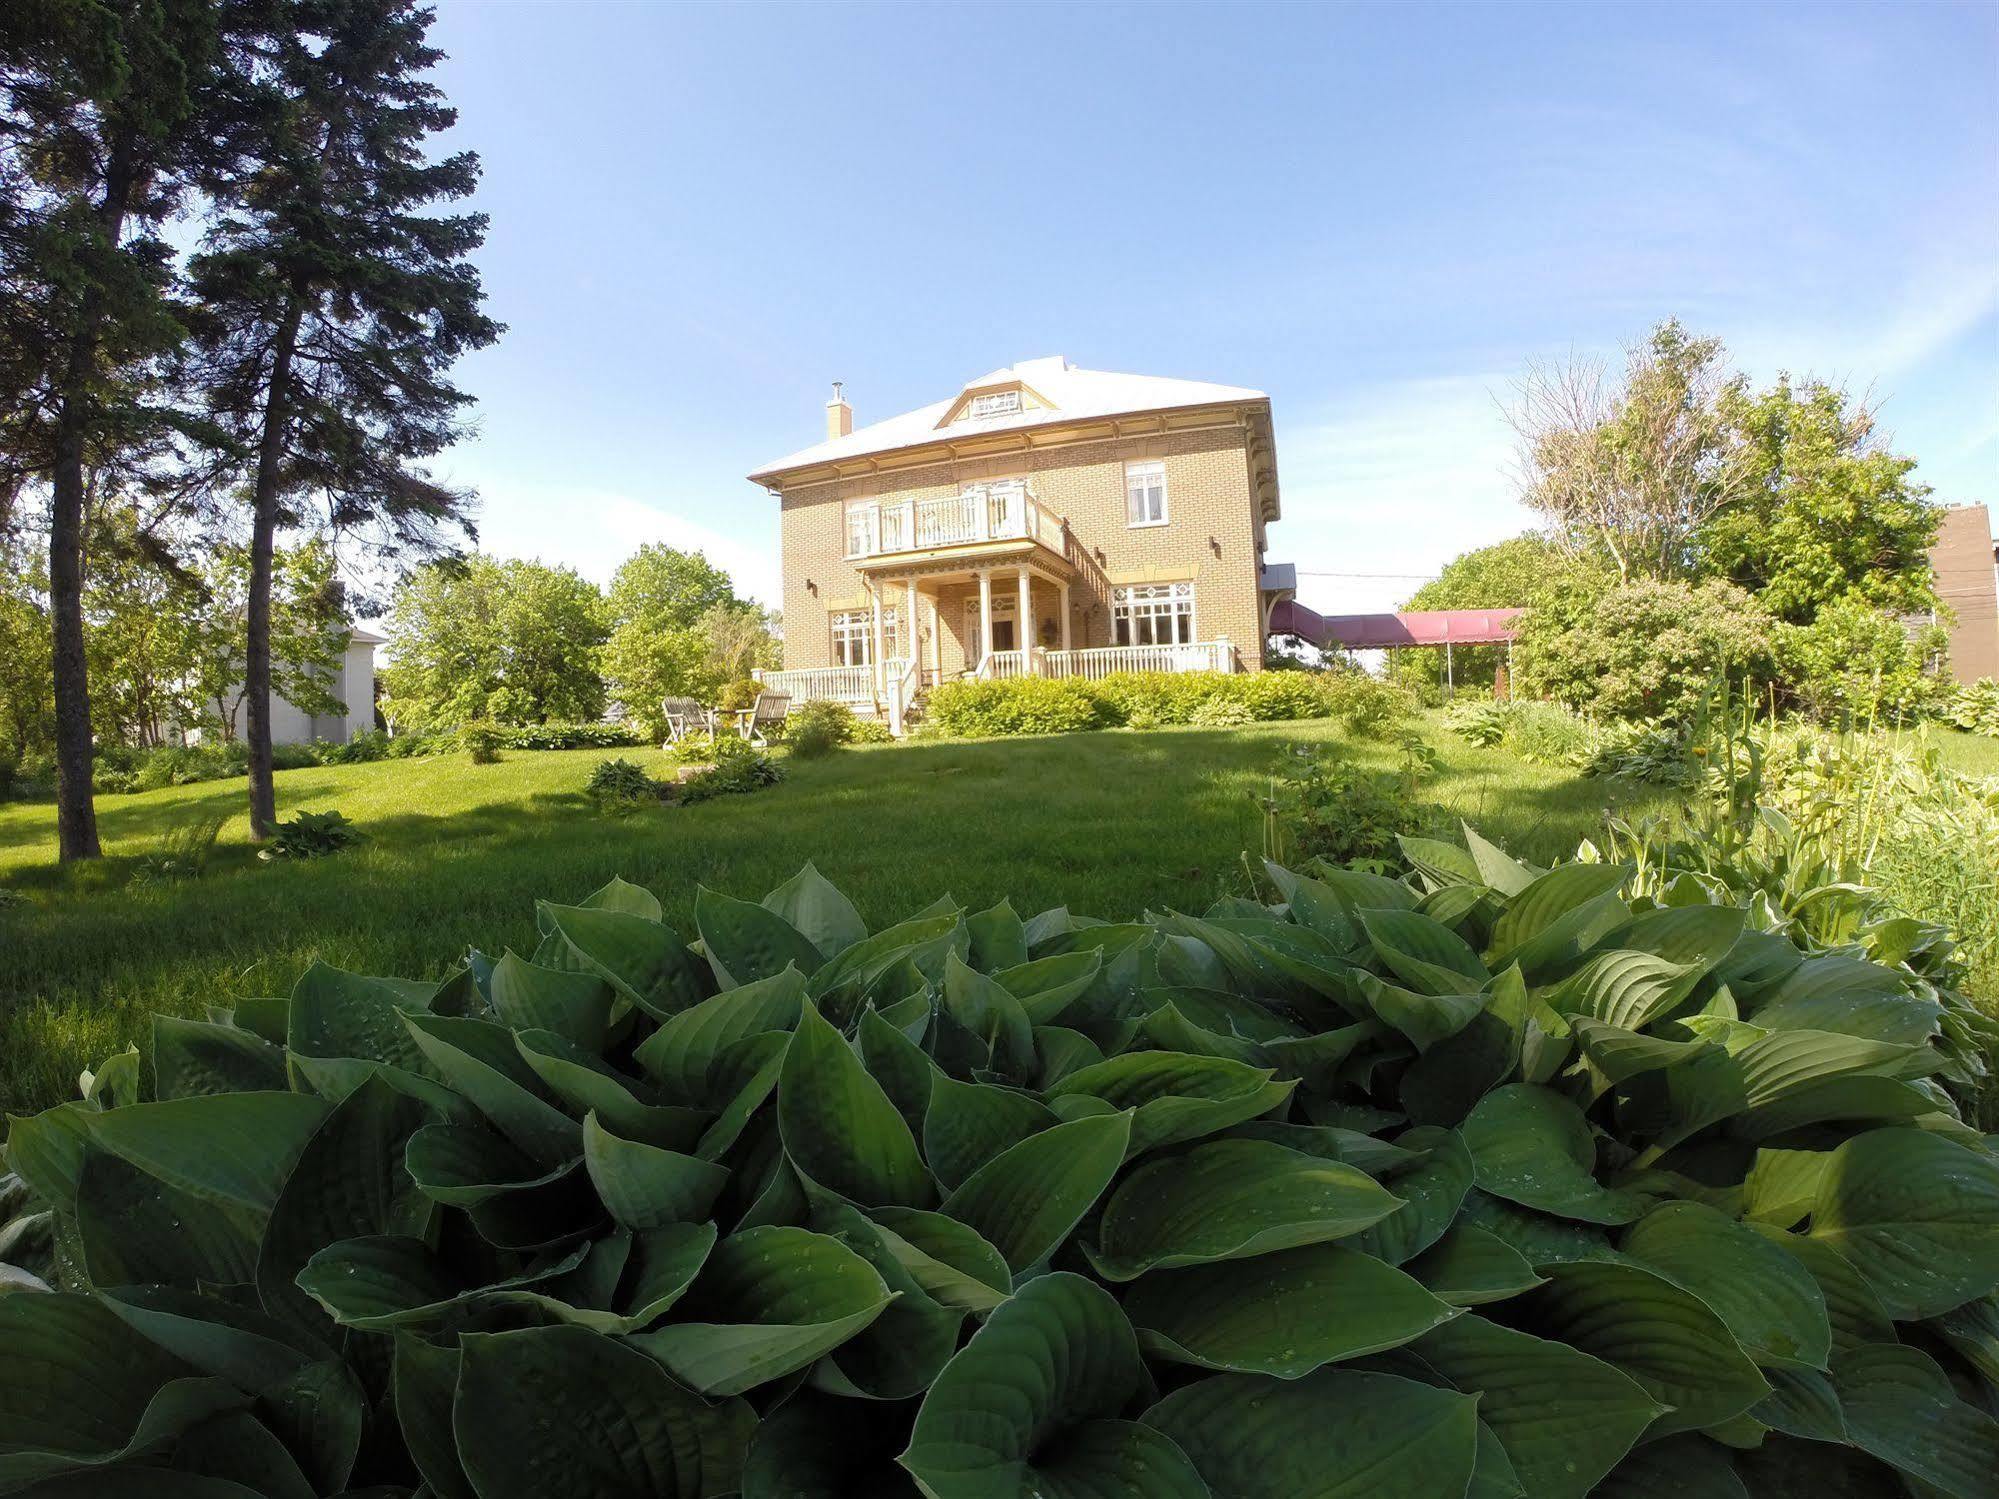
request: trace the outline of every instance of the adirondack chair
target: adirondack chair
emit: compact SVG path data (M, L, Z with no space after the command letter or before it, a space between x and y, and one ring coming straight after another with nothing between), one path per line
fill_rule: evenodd
M710 728L709 711L693 698L683 697L669 697L663 701L663 713L667 728L667 738L663 747L669 746L697 732L708 732Z
M769 744L771 732L781 729L787 717L791 700L789 693L762 691L757 695L753 708L744 718L741 725L742 736L755 744Z

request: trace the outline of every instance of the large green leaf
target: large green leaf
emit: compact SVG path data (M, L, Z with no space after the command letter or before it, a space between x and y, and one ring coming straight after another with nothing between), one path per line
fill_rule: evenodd
M459 1460L453 1425L453 1407L461 1360L460 1348L433 1345L409 1333L397 1333L393 1358L391 1392L396 1421L419 1474L439 1499L476 1499Z
M1585 1017L1628 1031L1640 1031L1684 1002L1706 971L1704 962L1675 963L1647 952L1615 950L1595 954L1578 972L1546 995L1547 1002L1562 1015Z
M923 1133L924 1156L944 1188L953 1190L996 1155L1032 1135L1061 1122L1057 1115L1029 1094L994 1085L965 1083L940 1075L931 1086Z
M1104 1192L1124 1159L1131 1126L1129 1112L1075 1120L1035 1134L995 1156L950 1194L939 1211L968 1225L1000 1252L1015 1274L1036 1265L1062 1243Z
M1634 1193L1604 1187L1594 1179L1595 1143L1587 1121L1571 1102L1549 1089L1525 1083L1504 1086L1483 1098L1462 1125L1462 1135L1475 1163L1477 1185L1485 1192L1542 1212L1594 1223L1617 1224L1632 1221L1644 1211L1644 1202Z
M1851 1138L1834 1153L1822 1179L1810 1234L1845 1257L1865 1278L1891 1316L1899 1320L1937 1316L1999 1287L1999 1162L1924 1130L1882 1129Z
M1001 984L969 965L954 952L947 954L943 975L941 1011L978 1041L994 1073L1023 1079L1033 1070L1033 1024L1019 1000Z
M895 1460L904 1440L906 1421L894 1420L895 1407L832 1398L807 1390L789 1400L758 1424L742 1474L742 1499L916 1499L919 1490Z
M490 979L491 1002L498 1018L512 1030L551 1030L567 1037L592 1053L603 1051L614 994L608 983L595 974L542 967L528 962L508 950L494 966Z
M675 1314L682 1319L630 1339L692 1388L714 1396L735 1394L801 1369L866 1328L890 1304L892 1293L869 1263L835 1238L796 1227L769 1226L743 1230L718 1243Z
M1823 1368L1832 1344L1824 1296L1803 1265L1765 1237L1706 1206L1688 1201L1661 1205L1631 1226L1620 1246L1623 1253L1696 1295L1720 1317L1736 1340L1759 1361Z
M546 929L563 941L582 968L606 980L624 997L656 1017L664 1019L700 1000L707 991L704 972L677 933L660 922L619 910L561 906L543 902L537 906L537 919L547 923Z
M602 1127L593 1113L585 1118L582 1151L588 1175L607 1211L619 1226L636 1231L663 1227L671 1223L707 1220L717 1198L728 1184L730 1174L719 1165L688 1155L621 1138Z
M850 900L808 862L798 873L764 897L762 904L804 935L818 951L821 963L867 938L867 928Z
M1874 1345L1839 1354L1833 1361L1833 1377L1850 1439L1861 1449L1953 1499L1989 1499L1999 1478L1999 1422L1983 1411L1960 1400L1944 1370L1919 1350L1899 1345Z
M1400 1148L1427 1153L1413 1168L1395 1176L1394 1192L1404 1200L1404 1205L1375 1225L1354 1236L1349 1246L1377 1256L1391 1265L1401 1265L1435 1244L1454 1222L1474 1180L1475 1167L1469 1151L1456 1131L1423 1125L1405 1132L1396 1142Z
M1458 1307L1482 1305L1523 1294L1543 1283L1543 1279L1520 1250L1475 1223L1460 1220L1438 1242L1405 1265L1407 1271L1438 1298Z
M418 1014L405 1017L405 1023L433 1069L457 1092L467 1099L513 1143L544 1167L554 1166L581 1153L580 1125L546 1100L542 1083L520 1056L511 1032L501 1025L481 1020Z
M1129 1150L1133 1155L1168 1144L1199 1138L1269 1111L1282 1104L1296 1086L1294 1081L1273 1081L1270 1072L1217 1057L1158 1051L1126 1053L1067 1075L1047 1091L1051 1100L1080 1095L1102 1099L1113 1108L1134 1110Z
M157 1180L201 1199L262 1212L270 1210L302 1149L329 1112L327 1104L306 1095L281 1092L259 1092L136 1103L86 1116L92 1143L118 1156Z
M746 1038L770 1032L787 1032L796 1027L804 1000L805 980L800 970L790 969L769 978L738 986L692 1006L671 1017L634 1050L634 1060L674 1098L683 1103L703 1103L713 1097L719 1063L732 1047Z
M553 1327L466 1336L453 1413L458 1452L480 1499L703 1499L736 1489L755 1414L739 1401L711 1407L679 1386L654 1361L614 1340L577 1327Z
M803 932L769 906L735 899L703 887L696 892L695 915L702 948L719 983L726 989L776 977L788 967L797 967L801 973L816 967L823 961L821 951Z
M1632 872L1627 865L1572 863L1559 865L1538 878L1513 897L1493 928L1491 966L1496 969L1514 961L1530 973L1578 952L1598 924L1605 933L1623 919L1623 909L1615 894Z
M152 1025L155 1098L169 1099L286 1088L284 1050L243 1028L165 1015L154 1015Z
M1424 1289L1417 1281L1368 1254L1329 1244L1316 1244L1262 1256L1252 1266L1224 1263L1152 1272L1139 1278L1125 1294L1123 1306L1147 1350L1170 1360L1223 1370L1264 1373L1291 1380L1327 1363L1353 1358L1405 1344L1458 1313Z
M1459 1390L1478 1397L1478 1417L1493 1430L1531 1499L1582 1499L1624 1456L1663 1409L1642 1386L1614 1366L1570 1346L1500 1326L1475 1315L1466 1315L1434 1330L1414 1345L1416 1355Z
M1081 1276L1056 1272L1036 1279L1002 1304L945 1368L922 1402L902 1463L932 1499L985 1499L1034 1493L1079 1498L1095 1493L1109 1494L1118 1475L1128 1489L1136 1473L1145 1473L1144 1494L1162 1499L1203 1499L1207 1491L1184 1457L1158 1434L1115 1420L1147 1392L1148 1382L1131 1327L1110 1295Z
M1185 1155L1151 1161L1128 1176L1105 1204L1096 1245L1087 1249L1094 1267L1107 1279L1123 1282L1151 1270L1245 1258L1345 1237L1382 1220L1404 1204L1358 1169L1266 1141L1226 1138L1200 1145Z
M1477 1402L1467 1396L1391 1375L1324 1369L1293 1382L1252 1375L1223 1375L1196 1382L1168 1396L1145 1414L1144 1421L1165 1433L1187 1454L1216 1499L1462 1499L1473 1474L1478 1436Z
M934 1187L906 1121L845 1040L816 1010L807 1005L786 1050L778 1088L778 1115L786 1152L799 1170L812 1180L864 1206L889 1205L927 1207L934 1201Z
M1770 1386L1718 1316L1696 1297L1655 1272L1631 1264L1592 1262L1548 1267L1549 1283L1525 1303L1537 1326L1574 1347L1617 1366L1672 1410L1660 1417L1653 1431L1658 1435L1719 1425L1743 1413L1769 1393Z
M1423 994L1456 995L1480 989L1489 977L1484 964L1470 946L1445 925L1413 910L1361 910L1356 914L1376 954L1401 981Z
M1060 1021L1068 1007L1090 989L1101 971L1104 957L1099 950L1055 954L994 972L991 977L1019 999L1034 1025L1047 1025Z
M1671 1494L1683 1499L1750 1499L1727 1449L1699 1435L1682 1434L1640 1446L1597 1489L1597 1499L1653 1499L1656 1495Z

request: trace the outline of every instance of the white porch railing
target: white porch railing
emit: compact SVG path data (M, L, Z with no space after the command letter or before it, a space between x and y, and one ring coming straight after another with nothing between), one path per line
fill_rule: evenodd
M872 711L875 701L874 672L869 666L840 667L779 671L763 671L756 674L759 681L771 690L789 694L795 704L818 700L839 701L851 705L864 704Z
M1042 674L1036 668L1035 652L1019 650L989 652L976 670L974 675L983 680L1007 680Z
M1176 673L1194 671L1235 672L1240 664L1233 643L1224 640L1188 644L1119 646L1043 652L1044 675L1098 680L1117 673Z

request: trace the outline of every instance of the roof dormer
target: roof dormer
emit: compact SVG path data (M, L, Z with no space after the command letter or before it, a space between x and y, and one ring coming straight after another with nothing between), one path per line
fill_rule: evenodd
M1021 376L1037 366L1067 369L1066 359L1038 360L1002 369L968 383L945 411L936 426L941 429L962 423L996 421L1019 417L1029 412L1058 410L1056 403Z

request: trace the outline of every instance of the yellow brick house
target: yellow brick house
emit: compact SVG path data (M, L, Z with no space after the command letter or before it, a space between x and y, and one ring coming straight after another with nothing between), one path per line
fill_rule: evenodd
M900 722L903 711L936 683L967 677L1101 677L1117 671L1259 670L1270 607L1292 587L1291 568L1265 566L1266 527L1280 516L1270 401L1261 391L1197 381L1083 370L1058 356L1021 362L970 381L948 399L859 429L838 385L826 409L826 439L751 473L781 504L785 668L766 679L798 700L834 697Z

